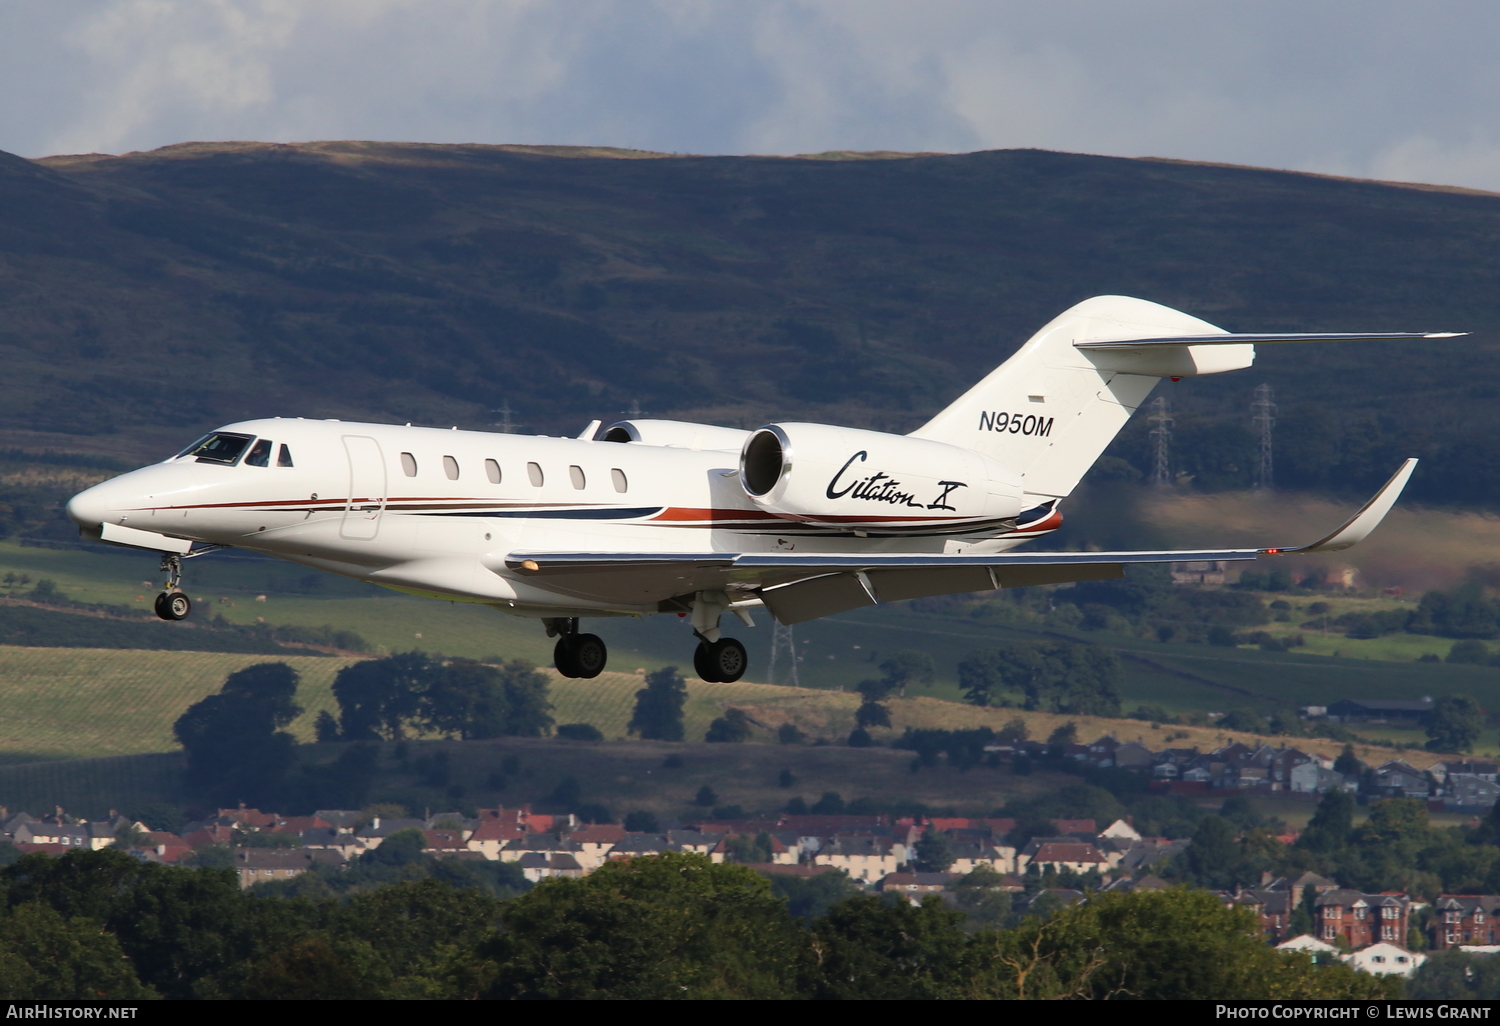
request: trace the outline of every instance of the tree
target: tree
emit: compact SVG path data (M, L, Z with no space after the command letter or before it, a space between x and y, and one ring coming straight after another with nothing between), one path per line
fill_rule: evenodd
M857 726L850 733L846 741L847 745L852 748L868 748L873 746L874 742L872 737L868 731L862 726Z
M1207 816L1194 834L1190 845L1185 853L1185 862L1192 879L1204 887L1223 888L1238 882L1241 872L1242 852L1229 822L1220 816Z
M935 673L935 667L931 656L923 650L903 650L897 652L890 658L879 664L879 668L885 675L885 681L904 698L908 685L927 685L932 683Z
M1333 767L1334 771L1348 777L1357 777L1362 773L1364 765L1356 756L1352 744L1345 744L1344 748L1335 761Z
M914 864L919 872L946 872L955 860L952 842L946 833L935 832L929 825L914 846Z
M285 663L262 663L229 674L219 692L191 705L174 724L174 734L187 752L187 778L192 788L224 804L240 801L260 804L278 797L293 759L294 737L280 729L291 723L302 711L294 700L300 676Z
M507 661L499 669L500 678L505 694L507 709L503 732L507 735L525 737L545 737L552 728L554 721L550 714L553 708L549 698L549 679L530 662L520 659Z
M811 925L819 960L813 969L812 996L828 999L898 1000L958 998L966 995L966 938L961 927L966 913L946 907L935 895L925 898L920 906L862 895L842 900Z
M702 807L712 807L717 803L718 797L716 792L706 784L700 787L693 800L693 804Z
M1246 908L1228 908L1212 893L1200 890L1171 890L1100 893L1085 902L1059 910L1045 922L1029 916L1015 930L977 935L969 951L972 976L967 987L971 996L1042 999L1123 997L1150 1000L1201 1000L1383 998L1400 994L1400 981L1361 973L1344 964L1316 965L1302 953L1281 952L1266 945L1257 917Z
M673 665L646 675L647 686L636 692L636 701L632 717L627 728L630 733L649 740L682 741L684 736L683 709L687 695L686 682Z
M820 798L811 808L810 813L817 815L842 815L845 810L845 802L837 791L824 792Z
M1117 716L1120 710L1118 684L1121 671L1118 657L1112 652L1099 646L1059 641L1020 642L972 654L965 660L974 685L984 683L984 704L995 705L1021 704L1026 709L1081 715Z
M882 703L871 701L865 701L856 709L856 724L858 728L881 727L889 728L891 724L889 707Z
M1029 730L1025 720L1017 717L1006 722L996 734L996 740L1005 743L1012 744L1029 739Z
M784 723L778 727L777 732L778 743L786 745L801 744L805 739L803 732L793 723Z
M556 730L556 736L563 739L593 742L603 741L604 737L601 731L596 727L587 723L571 723L559 725Z
M489 948L500 969L489 996L499 998L592 999L771 999L798 996L798 972L805 958L806 939L763 877L744 866L712 863L705 855L669 853L660 856L607 863L586 878L547 881L507 905L501 914L504 929Z
M327 709L320 711L316 718L314 728L316 740L320 743L337 742L341 737L340 730L337 719Z
M631 832L655 833L659 831L659 824L654 814L646 810L638 810L627 813L624 822L624 830Z
M1054 729L1049 735L1047 744L1055 746L1065 746L1077 744L1078 740L1077 726L1073 721L1069 721Z
M507 733L510 710L501 671L495 667L467 659L454 659L441 666L430 666L424 680L415 685L420 688L417 715L425 728L444 736L472 740L492 739Z
M1485 721L1484 712L1471 697L1461 694L1449 694L1439 698L1430 713L1426 733L1429 739L1425 747L1432 751L1469 752L1484 729Z
M958 665L959 686L964 692L964 700L979 707L1012 704L1001 694L1007 685L1003 654L995 648L970 652Z
M158 996L138 979L114 935L102 929L100 922L82 917L67 918L46 904L31 902L18 905L0 916L0 997L11 999L66 1000L139 1000Z
M731 707L725 710L724 716L714 719L705 735L705 742L740 743L747 741L752 734L748 716L742 709Z
M344 740L402 740L405 736L405 726L419 716L423 697L439 668L425 653L414 651L394 655L381 659L365 660L347 666L336 675L332 689L340 708L340 732Z

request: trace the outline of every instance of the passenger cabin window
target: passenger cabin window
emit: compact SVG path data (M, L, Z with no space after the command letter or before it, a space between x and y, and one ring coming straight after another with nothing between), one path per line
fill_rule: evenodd
M544 477L542 469L539 464L530 461L527 465L528 476L532 485L536 487L541 487L544 482Z
M192 457L198 462L235 465L255 436L241 434L220 432L209 435L183 450L178 457Z
M268 467L273 446L273 442L263 438L256 441L245 458L245 465L259 467Z
M484 463L487 479L493 484L500 484L502 479L501 469L497 461L493 459L486 459Z
M586 478L584 472L581 467L574 465L569 467L569 472L571 483L575 489L581 490L586 487Z
M443 458L443 465L445 476L450 480L458 480L460 471L458 461L453 456L445 455Z
M411 478L416 476L418 471L417 462L413 454L406 452L400 453L400 461L405 476Z
M280 446L277 462L277 467L290 468L294 466L292 456L289 448L287 444L283 443Z
M625 493L628 489L628 483L626 475L621 469L616 468L611 470L611 477L615 491L619 493Z

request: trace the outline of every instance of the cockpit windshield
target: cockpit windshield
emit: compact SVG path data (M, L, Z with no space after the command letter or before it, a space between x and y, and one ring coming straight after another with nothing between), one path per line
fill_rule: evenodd
M192 457L201 462L234 466L255 436L235 433L220 432L208 435L189 446L178 454L177 458Z

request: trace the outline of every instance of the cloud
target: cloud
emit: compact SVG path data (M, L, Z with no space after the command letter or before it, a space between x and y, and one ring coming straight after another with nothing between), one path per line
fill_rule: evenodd
M1253 5L1203 4L1194 0L1053 0L1046 4L1006 0L474 0L76 0L68 4L0 5L0 148L25 154L142 149L190 139L304 140L317 138L594 144L697 153L806 152L834 149L962 150L1028 146L1125 155L1156 155L1500 188L1496 142L1487 125L1500 97L1500 68L1490 51L1500 28L1500 8L1470 1L1423 7L1393 0L1264 1Z

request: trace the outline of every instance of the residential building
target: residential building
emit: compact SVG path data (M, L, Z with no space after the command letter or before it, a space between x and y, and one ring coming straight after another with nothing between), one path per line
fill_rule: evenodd
M940 892L960 878L960 874L941 872L926 873L910 872L896 872L883 877L876 885L877 890L912 895Z
M1404 943L1407 937L1410 898L1403 894L1366 894L1351 890L1337 889L1319 894L1314 902L1314 916L1319 938L1332 943L1342 936L1349 948L1358 949L1379 942Z
M1433 708L1433 701L1429 696L1417 701L1403 700L1344 699L1326 706L1326 717L1337 722L1352 723L1372 721L1403 721L1412 723L1425 724Z
M1344 775L1330 769L1326 769L1313 760L1293 766L1289 771L1288 776L1289 790L1298 793L1324 793L1331 790L1354 790L1357 786L1357 782L1348 780Z
M1486 895L1455 895L1443 894L1434 903L1434 915L1429 925L1432 948L1442 950L1465 945L1488 945L1497 943L1496 919L1500 916L1500 896Z
M1395 943L1379 942L1342 956L1342 960L1356 969L1375 975L1399 975L1409 978L1426 960L1427 956L1409 951Z
M343 865L345 860L334 850L242 848L235 851L233 865L243 889L259 883L287 880L299 876L317 865L336 867Z
M1378 794L1394 797L1406 797L1424 799L1428 796L1430 789L1429 779L1424 773L1401 760L1393 760L1374 769L1374 789Z
M521 855L517 862L525 878L534 883L554 877L579 878L587 875L587 871L572 853L530 851Z
M1489 811L1500 798L1500 783L1477 774L1457 773L1448 772L1444 785L1444 808L1448 811Z
M888 838L836 835L820 847L812 859L814 864L842 869L854 880L872 883L894 872L907 861L904 846L899 846Z
M1034 838L1016 859L1016 871L1023 872L1035 867L1038 872L1044 872L1049 869L1059 872L1066 870L1081 874L1095 869L1102 873L1112 868L1109 858L1092 843L1077 841L1071 838Z

